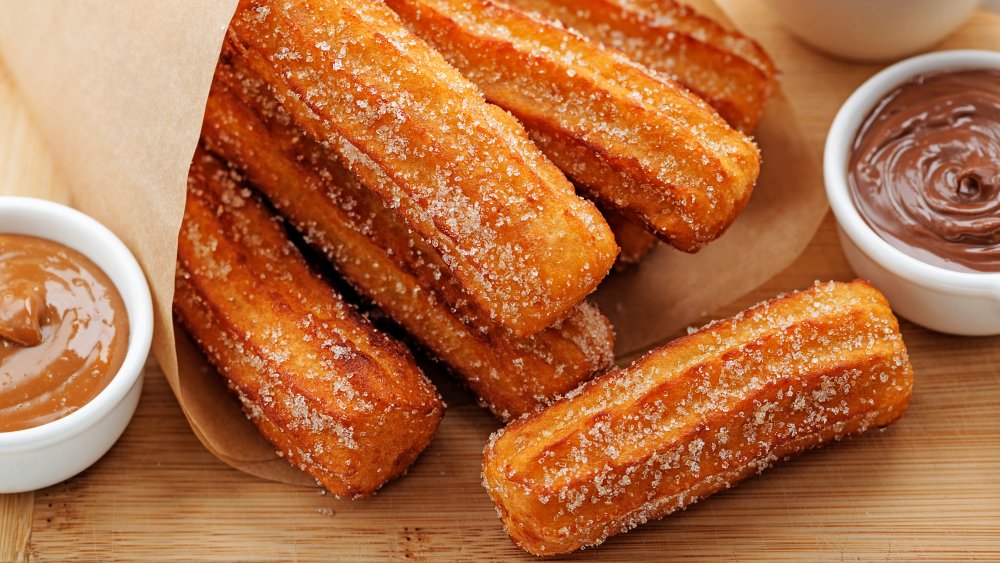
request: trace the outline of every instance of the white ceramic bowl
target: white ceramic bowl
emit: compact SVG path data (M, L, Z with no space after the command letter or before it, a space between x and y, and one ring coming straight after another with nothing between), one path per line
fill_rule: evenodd
M897 86L916 75L929 72L959 69L991 68L1000 69L1000 52L962 50L938 52L911 58L891 66L874 76L857 89L843 105L833 122L826 141L824 157L824 175L827 194L840 228L840 238L850 264L859 275L868 279L886 295L895 310L905 318L931 329L952 334L975 336L1000 334L1000 273L968 273L949 270L928 264L906 254L889 244L868 226L856 208L848 186L848 165L852 143L859 128L876 103Z
M123 298L130 326L129 342L125 359L119 371L108 385L91 401L69 415L37 427L11 432L0 432L0 493L20 492L42 488L70 478L90 466L106 453L121 435L134 413L141 393L143 367L147 358L152 338L153 317L150 293L144 274L130 251L113 233L93 219L71 208L40 199L17 197L0 197L0 233L30 235L48 239L77 250L89 258L109 276Z
M897 59L927 48L944 39L965 22L975 9L981 5L981 0L769 0L772 10L788 31L805 43L821 51L838 57L862 61L884 61ZM988 1L982 6L988 9L992 7Z

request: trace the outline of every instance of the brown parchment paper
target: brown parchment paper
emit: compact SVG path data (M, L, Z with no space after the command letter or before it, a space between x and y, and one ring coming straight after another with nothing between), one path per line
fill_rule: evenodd
M210 451L227 464L259 477L307 485L313 481L278 457L239 410L238 404L186 336L173 325L171 311L177 235L182 217L186 174L197 140L210 83L223 36L237 0L0 0L0 55L51 146L71 190L74 204L115 231L136 254L150 282L156 315L153 351L195 434ZM659 247L640 267L608 279L595 296L617 328L619 357L630 355L660 341L709 312L750 291L790 264L808 244L826 210L819 167L796 123L788 102L780 94L771 104L756 136L765 156L760 182L746 210L725 236L694 256ZM723 17L710 0L692 2L715 17Z

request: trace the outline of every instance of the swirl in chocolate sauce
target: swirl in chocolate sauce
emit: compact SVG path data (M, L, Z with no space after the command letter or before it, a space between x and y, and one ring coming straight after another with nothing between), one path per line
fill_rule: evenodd
M1000 272L1000 70L951 71L917 76L889 93L865 120L854 142L849 171L849 180L856 205L867 223L884 239L906 253L925 262L956 271Z

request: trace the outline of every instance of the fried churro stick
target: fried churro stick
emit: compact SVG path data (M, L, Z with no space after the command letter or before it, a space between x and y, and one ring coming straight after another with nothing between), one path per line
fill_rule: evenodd
M776 68L766 52L754 41L673 0L588 0L585 4L574 0L509 0L512 4L559 20L590 38L618 49L652 69L665 73L712 105L732 127L749 134L756 129L768 100L776 88ZM616 267L621 268L638 262L653 246L653 238L628 221L604 213L621 248Z
M578 185L588 197L617 210L677 248L692 253L724 233L748 200L759 171L760 159L756 146L745 136L729 127L707 104L673 82L632 62L621 54L566 30L558 22L530 14L495 0L385 0L415 32L442 52L446 58L482 89L488 100L518 116L542 151Z
M207 147L233 164L333 263L341 275L465 381L493 412L505 420L535 409L539 404L571 389L611 365L613 336L608 320L589 302L578 306L554 326L527 338L515 338L509 331L494 324L464 296L461 288L433 250L417 237L344 167L335 155L300 130L268 92L265 84L227 51L223 51L207 106L203 135Z
M522 337L542 330L564 316L598 285L613 264L617 248L607 225L593 205L577 197L568 181L533 145L516 119L482 99L482 94L424 42L412 35L381 1L325 0L242 0L231 24L228 39L255 72L261 75L298 125L334 150L353 174L435 249L464 291L496 322Z
M614 235L620 250L615 266L615 270L624 270L631 266L639 263L656 246L658 239L646 230L614 210L602 209L601 211L608 223Z
M756 42L673 0L589 0L583 3L576 0L508 0L513 4L559 20L590 38L620 50L640 63L668 75L710 103L734 127L749 134L755 129L762 115L766 103L776 86L776 72L773 62Z
M727 487L783 458L842 437L889 424L904 413L914 378L896 321L884 297L865 281L818 284L809 290L763 303L727 320L720 321L654 351L627 368L609 373L584 385L542 411L516 421L494 434L485 450L484 483L511 537L519 546L536 555L560 554L601 543L608 537L670 513Z
M280 221L250 191L233 180L230 170L199 148L189 174L187 205L179 242L174 308L177 316L241 400L247 415L290 462L304 470L338 497L366 496L402 473L428 445L443 415L443 402L402 345L377 331L309 268L301 254L287 238Z

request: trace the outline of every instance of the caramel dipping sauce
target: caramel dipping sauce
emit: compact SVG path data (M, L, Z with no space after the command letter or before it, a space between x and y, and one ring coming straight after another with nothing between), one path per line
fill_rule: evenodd
M852 196L861 215L873 230L898 249L924 262L951 270L965 272L1000 272L1000 70L981 70L952 71L920 75L901 85L884 97L863 123L853 144L848 177Z
M29 236L0 234L0 433L35 427L68 415L96 397L116 375L126 356L129 337L128 317L123 300L108 276L90 260L78 252L49 240Z

